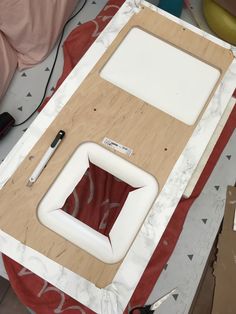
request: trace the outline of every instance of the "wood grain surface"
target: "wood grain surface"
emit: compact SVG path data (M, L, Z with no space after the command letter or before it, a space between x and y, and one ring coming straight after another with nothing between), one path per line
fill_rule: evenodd
M11 178L0 192L0 228L21 242L92 282L99 287L104 287L112 282L120 263L111 265L103 263L39 223L37 216L37 206L74 151L82 142L91 141L100 144L105 136L133 149L134 153L130 157L114 152L122 157L155 176L161 190L172 169L184 148L198 122L193 126L189 126L181 122L102 79L99 74L101 69L127 33L133 27L139 27L145 30L219 69L222 77L234 58L231 51L217 45L174 22L144 7L140 13L134 15L102 57L31 151ZM59 148L35 184L30 188L26 186L28 179L56 134L61 129L65 130L66 136Z

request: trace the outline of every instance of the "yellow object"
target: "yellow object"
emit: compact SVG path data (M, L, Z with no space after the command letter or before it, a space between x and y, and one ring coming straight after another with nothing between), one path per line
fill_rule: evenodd
M236 17L233 16L220 6L213 1L215 0L203 0L203 8L205 17L208 24L212 31L216 33L217 36L230 43L234 45L236 45Z

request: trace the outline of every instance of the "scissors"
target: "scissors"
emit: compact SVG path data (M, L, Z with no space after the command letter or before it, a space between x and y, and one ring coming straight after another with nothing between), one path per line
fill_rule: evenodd
M171 294L175 291L176 291L176 287L175 289L173 289L168 293L164 295L164 296L157 300L153 303L149 305L146 305L142 307L141 306L135 307L134 308L130 310L129 314L150 314L154 313L157 308L167 299L168 299Z

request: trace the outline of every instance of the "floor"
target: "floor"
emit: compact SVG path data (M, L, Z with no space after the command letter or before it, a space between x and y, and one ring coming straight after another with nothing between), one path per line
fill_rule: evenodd
M10 286L9 282L5 279L1 277L0 278L0 313L3 314L29 314L29 312L20 302L16 296L14 292Z

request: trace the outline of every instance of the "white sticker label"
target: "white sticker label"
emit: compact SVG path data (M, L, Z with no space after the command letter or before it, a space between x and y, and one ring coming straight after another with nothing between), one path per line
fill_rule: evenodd
M102 142L104 145L114 149L119 152L125 154L129 156L131 156L133 152L133 150L119 143L118 143L115 141L105 137Z

